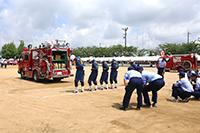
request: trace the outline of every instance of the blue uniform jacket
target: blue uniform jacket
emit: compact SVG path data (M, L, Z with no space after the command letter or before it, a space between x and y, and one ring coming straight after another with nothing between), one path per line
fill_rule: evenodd
M119 67L118 63L116 61L112 61L111 67L111 71L112 70L118 71L117 70Z
M84 81L84 65L80 63L82 62L78 61L76 63L76 70L77 68L76 73L75 80L78 81Z

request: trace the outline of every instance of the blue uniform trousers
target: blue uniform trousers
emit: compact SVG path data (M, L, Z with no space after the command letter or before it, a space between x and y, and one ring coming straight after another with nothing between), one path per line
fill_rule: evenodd
M81 86L84 86L84 70L77 70L76 73L74 83L75 83L75 87L78 87L78 82L80 81L81 82Z
M110 83L113 84L113 80L116 84L117 83L117 79L118 71L114 69L111 69L110 78Z
M104 81L107 85L108 83L108 71L103 71L100 79L100 84L102 85Z
M98 71L92 71L90 75L88 81L88 83L91 87L93 81L94 86L95 85L97 85L97 80L96 80L98 75Z
M191 95L198 99L199 97L200 99L200 90L196 90L193 92L191 92Z
M147 105L151 105L148 93L150 91L152 91L152 101L155 103L157 103L157 97L158 99L157 93L165 84L164 80L163 79L163 78L159 79L158 79L151 82L146 86L144 87L142 92L144 97L144 103Z
M125 89L125 93L123 101L123 107L128 108L130 100L131 97L134 90L137 89L137 106L139 109L142 105L142 92L143 82L142 78L140 78L134 77L130 79L128 84Z
M172 87L172 98L173 96L176 100L178 97L178 95L181 99L185 99L190 97L191 95L191 93L189 92L184 91L181 87L176 87L174 84Z
M158 70L157 74L161 75L164 79L164 70L166 69L162 68L158 68Z

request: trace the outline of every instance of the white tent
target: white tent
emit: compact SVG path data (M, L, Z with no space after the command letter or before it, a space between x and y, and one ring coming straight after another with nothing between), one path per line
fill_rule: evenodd
M197 55L197 60L200 61L200 55L197 54L196 57Z
M145 56L141 57L98 57L94 58L90 57L82 58L83 61L88 61L92 59L96 59L95 60L100 62L105 61L109 61L109 62L113 60L111 59L115 59L115 60L120 62L125 61L123 62L132 61L157 61L160 56Z

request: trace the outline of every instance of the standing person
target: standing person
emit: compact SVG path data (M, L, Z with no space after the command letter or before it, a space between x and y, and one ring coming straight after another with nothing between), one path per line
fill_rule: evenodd
M128 70L132 70L130 69L136 70L136 67L139 65L136 65L133 61L129 61L130 67L129 65Z
M108 73L109 67L106 61L103 61L102 63L102 67L103 71L100 79L101 89L103 89L103 83L104 81L106 85L104 88L107 89L108 89Z
M81 57L76 57L75 59L76 69L76 73L74 82L75 84L75 91L73 92L78 93L78 83L80 80L81 86L81 92L84 92L84 74L85 76L84 71L84 66L80 58Z
M194 92L193 86L192 85L189 80L185 75L185 72L181 71L179 73L179 81L177 81L174 85L173 83L172 90L172 97L171 101L177 101L178 99L178 97L180 97L182 101L186 101L186 103L189 99L189 96L190 98L192 92Z
M164 57L162 57L158 59L157 66L158 72L156 72L164 78L165 69L166 65L166 61Z
M96 61L94 60L92 60L92 66L91 73L88 80L89 88L90 91L92 91L92 81L95 86L94 89L95 90L99 89L98 88L97 83L98 69L98 65Z
M1 68L3 68L3 59L1 57L0 62Z
M7 68L7 67L8 62L6 58L3 62L5 68Z
M152 102L153 102L152 106L155 107L156 107L157 100L158 98L157 93L165 84L164 79L158 74L151 72L146 71L142 71L142 76L144 84L144 87L142 92L144 97L144 102L146 107L150 107L151 105L151 104L148 93L150 91L152 91Z
M137 71L132 69L132 70L127 71L125 74L124 78L125 90L125 94L123 100L123 104L121 108L119 109L124 110L126 110L127 109L129 105L130 99L134 90L136 89L137 91L137 108L135 109L139 110L140 110L140 109L142 105L142 91L141 93L143 86L143 82L141 73Z
M113 89L114 88L112 87L117 88L117 82L118 84L117 79L118 71L117 70L119 67L119 65L115 59L113 59L111 63L111 67L110 80L111 87L109 88ZM115 82L115 85L113 85L113 82Z

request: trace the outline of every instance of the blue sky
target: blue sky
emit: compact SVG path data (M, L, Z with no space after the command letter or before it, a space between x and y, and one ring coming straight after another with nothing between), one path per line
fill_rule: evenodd
M123 0L125 1L117 0L60 0L0 0L0 48L4 43L13 41L17 43L21 40L24 40L27 44L30 43L37 45L42 42L57 39L63 39L69 41L72 47L98 45L100 42L102 46L108 46L112 44L123 43L123 32L121 29L124 27L129 27L128 32L128 45L133 45L142 48L153 48L162 43L169 42L186 42L186 35L188 31L191 32L191 40L197 39L200 35L200 1L196 0Z

